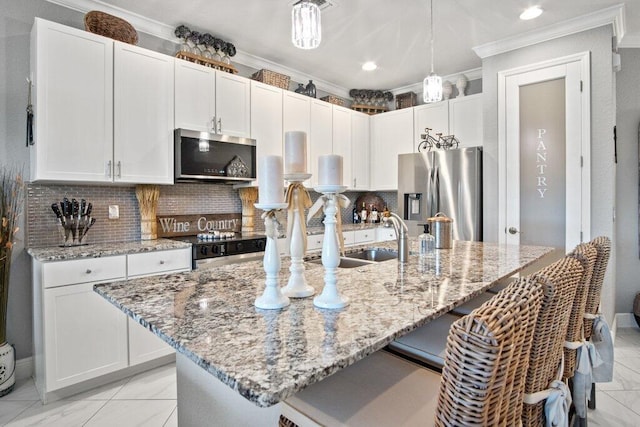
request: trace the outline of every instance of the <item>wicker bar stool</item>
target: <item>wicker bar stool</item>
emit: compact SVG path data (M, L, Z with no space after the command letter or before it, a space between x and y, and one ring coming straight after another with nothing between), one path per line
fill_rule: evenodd
M293 396L282 403L283 411L279 425L283 427L304 426L423 426L434 424L440 426L457 426L476 425L507 426L506 415L513 409L522 408L521 401L516 404L517 408L509 408L513 404L506 393L522 393L524 384L520 384L520 390L513 389L519 384L509 381L515 371L525 363L529 353L524 354L524 360L517 359L520 342L530 346L535 322L541 304L542 292L540 284L536 279L524 278L513 284L512 291L499 294L491 303L456 321L449 332L443 376L384 351L377 352Z
M543 281L543 293L542 304L533 336L528 369L525 382L525 402L523 407L522 422L524 426L541 426L545 424L545 413L544 409L547 393L552 385L561 385L553 382L562 379L563 370L560 370L563 357L563 347L572 306L577 287L583 273L581 264L577 259L570 257L565 257L544 268L532 276Z
M590 243L597 249L597 255L593 270L592 279L587 294L585 307L584 330L584 336L586 340L591 340L593 330L594 320L598 315L602 288L611 250L611 242L609 238L605 236L601 236L594 238ZM596 408L595 384L592 384L591 393L588 406L591 410Z

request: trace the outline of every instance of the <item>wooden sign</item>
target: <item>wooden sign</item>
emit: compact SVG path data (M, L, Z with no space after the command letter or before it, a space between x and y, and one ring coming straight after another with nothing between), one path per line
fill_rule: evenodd
M242 223L242 217L241 213L229 213L225 214L207 214L185 215L176 215L156 216L158 235L160 237L164 237L187 236L210 232L214 230L240 232Z

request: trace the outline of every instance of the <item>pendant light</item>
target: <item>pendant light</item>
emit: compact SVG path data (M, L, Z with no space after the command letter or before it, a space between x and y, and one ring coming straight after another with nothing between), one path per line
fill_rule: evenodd
M431 103L441 101L443 93L442 86L442 78L434 73L434 38L433 34L434 30L433 21L433 0L430 0L430 11L431 37L430 41L431 59L431 73L423 80L423 99L425 103Z
M311 0L301 0L293 5L292 14L292 42L295 47L302 49L313 49L318 47L321 41L321 15L319 6Z

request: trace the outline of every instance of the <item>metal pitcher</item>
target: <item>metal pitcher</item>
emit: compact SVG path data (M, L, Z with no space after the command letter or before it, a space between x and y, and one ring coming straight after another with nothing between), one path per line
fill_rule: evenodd
M443 212L438 212L435 216L427 219L427 223L429 226L430 234L435 237L435 249L449 249L452 247L453 219L448 217Z

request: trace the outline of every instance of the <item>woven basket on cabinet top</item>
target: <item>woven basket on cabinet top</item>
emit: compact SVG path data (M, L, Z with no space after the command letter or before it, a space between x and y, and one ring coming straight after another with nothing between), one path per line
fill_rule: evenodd
M118 17L99 11L90 11L85 16L84 20L85 26L85 30L92 33L100 35L129 44L136 45L138 41L138 36L136 31L130 23Z

